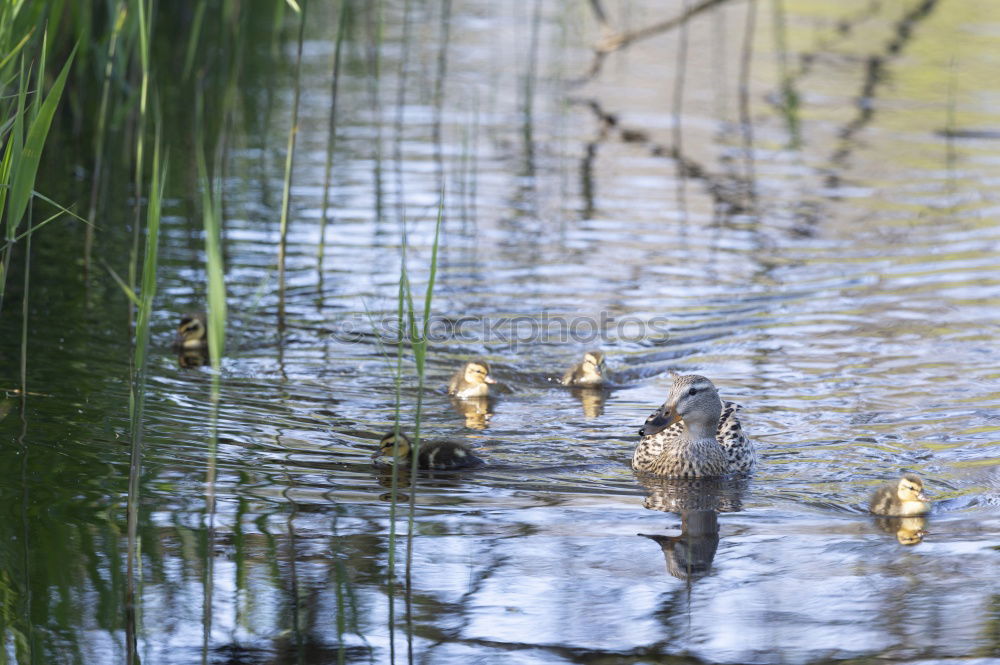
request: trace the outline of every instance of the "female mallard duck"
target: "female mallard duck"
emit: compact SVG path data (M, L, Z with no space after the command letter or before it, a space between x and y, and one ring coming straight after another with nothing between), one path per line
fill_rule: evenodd
M590 351L584 354L583 360L567 370L561 378L560 383L565 386L586 387L597 387L604 383L603 374L605 370L604 355L601 351Z
M448 394L461 398L474 397L486 397L489 393L489 385L497 382L489 375L489 367L484 361L471 361L464 364L451 378L448 385Z
M722 402L713 383L701 375L675 375L668 397L658 410L649 416L640 431L641 439L633 455L632 465L634 470L664 477L698 478L750 472L756 463L756 454L752 443L741 427L736 415L737 405L730 402Z
M207 349L207 320L204 313L189 313L182 316L173 344L174 349L178 351Z
M444 441L446 442L421 442L417 459L418 468L426 470L449 470L481 466L485 462L472 454L471 449L462 444ZM412 444L409 438L401 432L397 435L394 431L385 435L379 442L379 451L373 455L373 460L377 461L383 457L390 459L397 458L405 465L409 465L411 461Z
M921 480L916 474L908 473L902 476L897 483L884 485L874 492L869 503L869 509L873 514L887 516L907 517L927 514L930 510L930 504L923 492L923 485Z

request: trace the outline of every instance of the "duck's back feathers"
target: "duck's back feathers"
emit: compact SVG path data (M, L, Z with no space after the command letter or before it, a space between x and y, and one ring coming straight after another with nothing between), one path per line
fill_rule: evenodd
M447 470L479 467L486 463L483 460L475 456L467 446L458 443L448 442L430 443L422 445L418 457L418 468L428 470Z
M896 495L896 485L886 485L877 489L873 494L869 503L869 509L873 514L880 515L892 515L893 504L898 502Z

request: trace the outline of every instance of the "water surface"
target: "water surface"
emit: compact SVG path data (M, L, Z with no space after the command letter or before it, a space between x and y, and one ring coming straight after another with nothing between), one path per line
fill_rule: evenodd
M335 14L320 8L306 31L302 110L294 175L285 329L279 329L275 268L284 144L292 81L277 77L271 135L248 121L226 182L227 287L232 309L219 403L212 404L210 370L180 367L168 349L178 315L205 303L200 221L177 184L167 209L147 413L141 526L140 655L149 663L399 662L464 663L828 662L847 658L923 662L965 657L1000 658L998 304L1000 143L979 132L1000 127L995 73L1000 13L985 3L802 2L757 5L748 98L752 136L741 130L740 76L747 3L723 3L676 30L632 42L585 77L600 33L588 3L412 3L406 31L403 2L387 3L378 107L372 107L361 32L348 45L338 113L332 213L321 271L317 263ZM124 509L128 466L128 373L124 304L112 283L89 311L75 292L62 292L40 239L32 295L28 400L6 403L7 452L2 476L6 655L14 661L27 640L37 662L112 662L123 658ZM762 453L753 479L718 490L715 513L670 500L671 488L637 479L628 466L638 427L666 395L670 371L703 373L743 407L742 419ZM407 271L420 301L425 287L441 190L444 214L423 409L423 436L468 442L489 465L475 472L422 474L415 482L410 596L405 595L407 508L384 501L390 481L370 466L375 441L395 420L395 316L405 223ZM870 490L904 470L919 472L936 502L926 524L880 524L863 511ZM455 405L442 390L454 368L472 356L488 359L503 389L489 406ZM603 348L616 386L605 394L572 393L552 381L591 347ZM623 31L653 24L681 9L652 1L609 5L608 20ZM417 393L412 355L405 351L401 387L401 424L412 430ZM7 315L1 345L6 381L16 378L20 323ZM392 523L398 537L394 577L387 576Z

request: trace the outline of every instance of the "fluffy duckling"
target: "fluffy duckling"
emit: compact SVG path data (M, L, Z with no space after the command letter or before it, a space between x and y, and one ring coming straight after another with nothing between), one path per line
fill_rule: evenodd
M737 405L729 402L723 403L711 381L700 375L676 375L665 403L647 419L640 431L641 438L633 456L632 465L634 470L664 477L699 478L751 472L756 462L755 449L736 417Z
M876 490L872 496L869 505L870 512L877 515L905 517L921 515L928 513L930 509L930 503L924 494L922 481L916 474L908 473L902 476L897 483L884 485Z
M208 345L207 338L207 320L205 314L201 312L189 313L182 316L173 344L174 349L178 351L207 349Z
M471 449L462 444L444 441L446 442L421 442L417 460L418 468L426 470L449 470L482 466L485 462L473 455ZM387 458L391 464L394 456L405 465L409 465L411 461L412 444L410 439L403 433L388 432L379 442L379 451L373 455L373 461L377 461L381 458Z
M461 398L476 397L486 397L489 393L489 384L497 383L489 374L489 367L486 362L477 360L465 363L451 378L448 385L448 394Z
M588 387L596 387L605 383L603 374L605 370L604 355L601 351L594 350L585 353L583 360L575 365L565 372L560 381L563 386Z

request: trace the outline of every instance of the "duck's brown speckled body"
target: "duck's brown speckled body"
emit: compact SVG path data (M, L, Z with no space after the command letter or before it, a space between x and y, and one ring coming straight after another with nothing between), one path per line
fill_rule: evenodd
M478 467L483 465L484 461L473 454L470 448L461 443L445 442L421 442L417 459L417 468L425 470L449 470ZM404 433L389 432L379 441L379 451L372 457L377 463L391 464L394 457L407 467L411 464L412 442Z
M698 478L751 472L756 464L756 453L753 445L739 423L736 413L739 407L735 403L721 401L714 385L707 378L697 375L675 375L668 398L658 410L649 416L640 431L641 439L633 455L632 465L634 470L662 477Z

